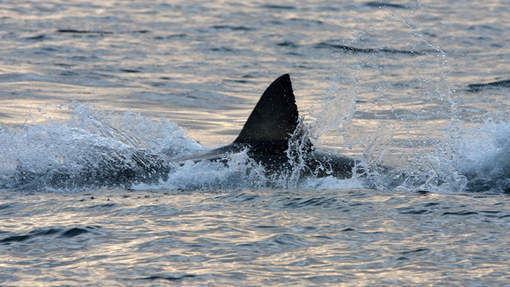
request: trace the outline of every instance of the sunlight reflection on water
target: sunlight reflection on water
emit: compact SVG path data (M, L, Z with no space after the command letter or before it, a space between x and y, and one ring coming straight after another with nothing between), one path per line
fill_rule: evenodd
M508 131L508 88L482 85L490 82L507 80L510 73L508 42L510 38L509 7L504 1L467 2L409 1L390 3L363 1L340 3L320 0L276 5L257 0L248 2L216 1L203 2L169 1L140 2L48 0L0 3L0 184L10 180L11 171L23 164L33 171L59 161L69 168L99 162L87 161L89 148L119 146L115 153L134 147L180 154L230 142L236 136L264 88L278 75L290 72L301 115L305 115L321 147L337 150L347 155L362 155L398 165L415 164L417 176L426 176L434 192L428 193L411 183L396 190L365 190L358 179L314 178L295 189L257 189L233 182L229 174L214 165L188 170L165 183L135 186L136 190L84 190L43 192L0 190L0 285L143 285L166 284L235 286L242 285L475 285L492 286L508 284L508 234L510 214L504 193L458 193L465 187L460 171L479 173L480 186L490 184L505 187L504 176ZM210 190L189 190L184 187L202 184ZM479 90L470 89L469 84L482 84ZM187 129L186 136L173 123Z

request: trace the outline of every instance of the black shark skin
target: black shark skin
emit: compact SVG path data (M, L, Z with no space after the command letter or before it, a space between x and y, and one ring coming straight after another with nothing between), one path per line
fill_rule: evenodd
M289 74L284 74L278 78L266 89L248 118L237 138L230 144L205 153L198 154L179 159L178 162L183 162L187 160L199 161L204 160L223 160L228 153L234 153L247 149L250 157L263 166L270 173L280 173L300 168L301 175L325 176L330 175L340 178L350 178L358 162L353 159L344 156L334 155L316 150L312 143L306 135L306 131L300 123L299 116Z

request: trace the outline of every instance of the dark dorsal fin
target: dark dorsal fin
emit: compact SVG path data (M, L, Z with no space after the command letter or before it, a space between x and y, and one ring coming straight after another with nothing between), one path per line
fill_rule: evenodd
M278 78L268 87L259 100L234 143L255 145L258 144L286 144L291 135L297 127L298 121L298 112L289 74L284 74Z

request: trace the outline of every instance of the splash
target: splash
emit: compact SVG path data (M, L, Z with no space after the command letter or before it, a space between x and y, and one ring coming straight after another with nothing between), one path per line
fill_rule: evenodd
M166 121L152 121L144 119L140 114L131 113L113 114L94 110L87 106L73 103L69 108L72 114L69 120L62 122L51 121L43 124L25 125L21 127L3 127L0 131L0 188L59 190L80 189L84 186L96 187L117 185L128 186L133 181L156 180L172 167L166 162L169 157L200 151L202 147L185 136L184 132L173 123Z
M205 161L195 162L189 160L178 166L169 173L167 179L161 180L156 184L146 184L144 183L136 185L132 188L140 190L198 190L207 191L222 190L245 189L258 189L268 187L270 182L266 176L264 168L258 164L247 155L247 149L238 153L227 154L223 160L219 161Z
M95 110L83 105L73 105L71 119L61 122L50 122L19 127L0 126L0 188L23 190L85 190L94 188L116 186L139 189L162 190L192 190L283 189L322 189L371 188L381 190L403 189L409 191L425 190L439 192L485 191L510 192L510 123L505 121L488 120L476 127L465 127L441 141L429 152L425 152L408 165L398 169L384 168L377 157L361 156L360 161L364 171L361 175L355 172L352 178L340 179L330 176L303 176L305 150L310 147L305 140L310 133L301 120L300 131L293 136L288 152L289 164L292 168L288 172L277 175L267 173L262 166L249 157L247 151L227 155L222 162L186 162L181 165L172 162L172 158L204 150L202 146L187 137L173 122L148 120L135 113L114 114ZM367 144L367 153L378 153L385 148L376 148L377 140L373 145Z
M289 162L294 168L288 173L276 175L267 174L263 167L250 158L246 150L226 156L221 162L186 162L182 165L174 163L172 159L205 150L200 145L186 136L183 130L172 122L148 120L139 114L129 112L121 113L111 113L96 110L88 106L74 103L68 107L72 115L67 121L52 121L18 127L0 127L0 188L18 190L79 191L104 187L116 187L157 190L218 190L276 188L325 188L360 187L359 181L352 183L330 179L314 183L313 179L303 180L300 175L301 167L298 160L302 155L305 143L301 141L295 141L293 156ZM302 139L309 134L303 134L295 137Z
M480 127L472 128L466 128L462 130L462 135L458 140L454 142L455 152L451 163L459 173L464 175L469 181L466 184L466 190L471 191L483 191L488 190L510 192L510 122L487 119Z
M479 126L459 128L457 134L452 134L438 143L433 151L424 154L414 162L402 169L390 173L394 178L399 178L396 182L394 179L392 188L414 191L451 192L510 192L510 123L505 121L496 121L489 119ZM389 177L389 173L384 176Z

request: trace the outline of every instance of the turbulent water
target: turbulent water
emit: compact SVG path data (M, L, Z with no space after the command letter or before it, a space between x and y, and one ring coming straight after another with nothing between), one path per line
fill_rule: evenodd
M228 1L43 1L0 1L0 222L0 286L26 286L209 285L213 286L306 285L425 285L502 286L510 284L510 208L507 197L510 191L510 46L509 1L300 1L296 2ZM269 174L243 152L229 156L227 165L216 162L173 164L173 159L232 142L263 91L271 81L285 72L291 75L300 112L317 148L358 158L371 173L346 179L295 176L299 168L283 174Z

